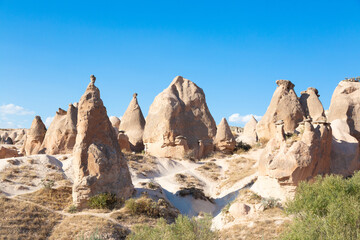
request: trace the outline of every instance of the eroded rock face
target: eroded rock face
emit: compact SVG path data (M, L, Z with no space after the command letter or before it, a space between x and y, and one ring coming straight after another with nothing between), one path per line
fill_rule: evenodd
M136 152L140 152L145 149L144 148L143 139L143 135L145 124L145 120L137 99L137 94L135 93L129 105L122 118L119 129L120 131L124 131L127 136L128 136L130 144L131 150Z
M228 124L227 119L223 118L217 128L217 132L214 141L215 146L215 150L230 154L234 151L236 143L235 139Z
M258 122L253 115L249 121L248 121L244 127L244 130L236 140L236 141L241 142L239 141L244 142L251 145L255 144L258 140L257 132L256 131L256 127L258 123Z
M212 139L216 134L216 124L207 106L203 90L194 83L189 80L179 76L172 81L169 87L157 96L150 107L146 122L143 138L148 153L154 156L163 157L183 158L187 155L191 155L196 158L204 157L213 151L213 146Z
M313 121L317 121L323 118L326 118L323 106L319 98L318 90L310 87L305 91L301 92L300 102L304 112L305 116L306 117L312 119Z
M122 131L121 130L118 134L118 141L120 148L122 152L131 152L131 148L129 140L129 137Z
M69 104L68 112L60 108L56 113L56 115L51 123L49 128L46 134L43 142L41 147L41 151L47 154L55 155L56 154L67 154L72 153L75 143L77 131L76 129L77 121L77 109L71 104Z
M276 83L278 86L273 95L272 99L268 108L265 114L259 122L258 122L256 130L259 139L270 140L274 136L276 131L275 124L277 121L282 120L284 121L284 131L287 133L293 133L296 128L300 122L304 120L304 114L299 100L294 90L294 84L287 80L277 80Z
M46 128L44 124L39 116L36 116L32 123L32 124L26 135L26 139L25 139L22 152L28 155L38 154L41 149L41 146L46 134Z
M348 176L353 174L355 170L360 170L360 164L359 141L350 134L350 128L346 120L342 119L336 119L331 122L331 126L333 130L333 135L331 157L331 173L340 174L344 176Z
M19 145L23 145L24 143L26 132L28 130L24 129L1 129L0 132L0 143L7 144L9 144L10 140L12 141L12 144ZM9 139L9 140L6 139L10 138Z
M336 88L333 94L329 110L329 117L328 115L329 123L337 119L345 120L349 127L350 131L350 135L354 137L360 142L360 120L359 122L360 116L360 82L341 81Z
M277 180L282 183L298 184L299 181L308 180L319 174L325 174L330 172L330 159L332 139L332 130L328 123L321 121L312 124L309 119L304 122L304 132L298 136L299 140L293 139L285 140L284 125L283 123L278 123L275 137L269 141L261 156L259 164L259 176L268 176Z
M94 85L95 81L95 77L91 75L91 82L88 86L84 94L81 98L78 107L78 119L76 143L74 149L73 169L75 178L73 188L73 200L75 204L81 208L86 207L88 198L97 194L107 192L115 194L120 198L129 198L133 193L134 189L126 160L120 150L116 134L107 115L107 112L100 97L99 89Z

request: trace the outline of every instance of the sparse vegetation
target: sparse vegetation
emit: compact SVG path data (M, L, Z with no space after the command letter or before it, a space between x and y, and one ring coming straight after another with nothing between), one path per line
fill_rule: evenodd
M231 186L242 179L251 175L255 173L257 170L254 166L256 162L256 160L241 157L238 158L229 160L229 166L226 172L225 173L225 178L226 180L219 186L222 187L229 187Z
M249 151L251 149L251 145L248 144L244 142L240 141L241 142L237 142L235 148L234 153L238 154Z
M67 212L72 213L76 213L78 210L76 206L74 205L70 205L67 210Z
M145 215L149 217L153 217L155 218L160 217L160 209L158 205L155 201L150 198L146 196L143 196L138 199L134 199L132 198L125 201L125 209L129 211L130 214L135 215Z
M116 195L112 193L100 193L102 194L98 194L89 198L89 207L93 209L113 209L121 204L122 201L116 197Z
M280 202L280 199L276 199L276 198L271 197L269 198L262 198L261 200L261 204L265 211L267 209L277 208L281 208L282 206Z
M190 218L181 215L176 218L175 223L171 224L167 224L164 219L159 219L155 227L151 227L144 225L140 225L135 227L133 231L127 238L129 240L141 240L145 239L152 240L156 240L160 239L165 240L213 240L218 239L216 232L212 232L210 228L211 226L211 220L210 216L206 216L202 218Z
M219 180L220 176L221 167L216 164L216 163L209 161L208 161L199 167L195 169L200 172L204 175L211 178L211 179L215 181Z
M319 177L312 183L302 182L298 187L294 200L289 202L286 207L286 211L294 216L293 222L281 239L328 239L332 240L349 239L360 239L360 172L356 172L352 178L345 179L340 176L335 176Z
M55 183L55 181L53 180L48 179L45 179L41 180L41 183L43 187L44 188L48 190L52 189L54 187Z

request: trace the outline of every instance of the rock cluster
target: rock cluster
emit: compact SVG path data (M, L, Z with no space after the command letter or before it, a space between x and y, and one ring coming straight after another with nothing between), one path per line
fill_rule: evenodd
M317 89L310 87L305 91L301 92L300 102L304 112L306 118L310 118L314 121L322 120L320 119L326 118L323 106L319 99L320 96Z
M108 117L107 112L100 97L100 91L94 84L96 79L92 74L91 81L79 102L78 109L78 119L76 143L74 149L73 169L75 178L73 188L73 200L75 204L81 208L87 207L89 197L106 192L115 194L119 198L129 198L133 193L134 189L126 160L121 152L117 139L116 134Z
M144 131L143 139L147 153L159 157L167 157L180 158L189 157L200 158L205 156L213 151L213 138L216 134L216 124L208 108L203 90L191 81L178 75L172 82L169 87L158 95L150 107L148 115L146 119L146 125Z
M51 123L49 128L46 133L44 140L41 147L41 152L52 155L57 154L68 154L73 152L73 148L75 144L76 136L77 132L76 128L77 122L77 108L73 104L69 104L68 112L60 108L56 113L56 115Z

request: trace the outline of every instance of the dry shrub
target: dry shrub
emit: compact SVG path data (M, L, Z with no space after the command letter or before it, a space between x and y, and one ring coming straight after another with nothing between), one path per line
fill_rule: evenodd
M72 188L68 187L60 187L56 189L46 189L44 188L32 193L22 195L18 196L18 198L23 199L42 205L50 208L56 210L62 210L64 209L72 203Z
M57 240L80 239L93 239L94 234L98 237L95 239L124 239L129 232L122 226L107 219L89 215L76 215L67 217L59 224L55 227L49 239L52 240Z
M23 184L29 186L35 186L33 182L34 179L38 178L38 175L32 166L29 166L25 165L23 166L11 166L6 168L0 173L1 181L6 182L11 182L19 184Z
M184 174L178 173L180 174L176 174L175 177L176 181L182 185L187 188L196 187L204 187L204 183L200 180L194 176L193 176L189 174Z
M1 197L0 200L0 207L2 215L0 222L0 235L2 239L47 239L50 235L54 227L61 219L61 215L52 212L35 205L28 203L12 199Z
M201 166L197 168L196 169L196 170L201 172L204 175L211 178L211 179L215 181L219 180L220 175L221 167L216 164L216 163L209 161L207 162L206 162Z
M147 176L147 174L149 174L153 173L157 171L157 163L156 158L151 156L139 154L127 154L125 155L128 160L128 164L130 168L134 170L137 174L141 174L145 176Z
M253 174L258 170L252 166L255 166L256 160L240 157L238 158L229 160L229 165L228 169L225 173L226 179L221 185L221 187L230 187L234 185L237 182L243 179L244 178L249 176Z

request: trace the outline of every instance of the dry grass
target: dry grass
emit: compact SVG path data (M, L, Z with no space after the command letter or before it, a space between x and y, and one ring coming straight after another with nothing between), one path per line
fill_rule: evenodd
M263 211L253 219L250 219L244 222L235 225L229 228L223 230L219 232L221 240L230 239L258 239L271 240L275 239L285 230L287 225L291 221L287 218L286 218L282 210L278 208L270 209Z
M219 180L220 176L221 167L216 164L215 163L211 161L207 161L201 166L195 169L200 172L204 175L211 178L211 179L215 181Z
M0 197L0 207L2 215L0 221L0 233L1 239L47 239L55 225L61 220L61 215L48 211L40 207L27 203L3 197Z
M145 215L132 215L129 210L125 209L127 208L123 208L117 211L116 211L109 216L112 218L120 224L127 225L129 225L146 224L150 226L155 226L157 219L155 218L149 217Z
M129 167L133 170L138 174L142 174L142 175L146 176L149 174L156 172L157 168L156 169L157 163L156 158L151 156L139 154L125 154L126 158L128 159L128 163Z
M257 204L261 203L261 201L262 197L253 192L248 189L243 189L239 191L239 194L236 200L237 201L247 203L253 204Z
M18 184L21 184L29 186L36 186L33 182L34 179L38 178L38 175L32 166L24 165L22 166L12 166L8 167L1 172L0 175L1 181L6 182L10 182Z
M195 187L199 188L204 187L204 183L200 180L194 176L193 176L189 174L176 174L175 177L176 181L182 185L183 187L188 188Z
M97 238L95 239L125 239L128 232L125 228L120 225L113 222L107 219L89 215L76 215L67 217L59 224L55 227L49 239L52 240L57 240L80 239L89 239L90 237L95 235Z
M63 210L68 206L72 204L72 188L68 187L60 187L56 189L46 189L44 188L32 193L21 195L16 198L18 198L33 202L52 209L57 210Z
M229 160L229 165L228 169L225 173L225 178L226 180L219 186L224 187L230 187L240 180L253 174L257 171L257 169L252 167L256 164L256 160L240 157L238 158Z

